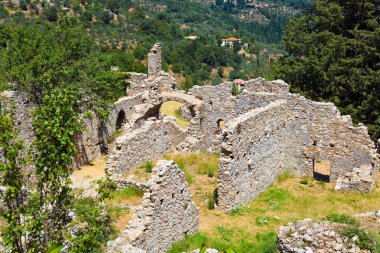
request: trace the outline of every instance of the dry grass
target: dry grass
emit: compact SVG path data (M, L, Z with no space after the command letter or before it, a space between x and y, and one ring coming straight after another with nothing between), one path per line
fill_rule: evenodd
M127 172L123 174L123 177L125 177L136 182L138 182L142 183L148 181L151 177L151 171L148 169L154 167L155 163L149 161L144 163L138 167L127 171ZM150 164L150 166L147 165Z
M126 227L135 212L135 207L140 205L143 194L143 191L135 188L125 188L127 189L120 190L113 192L111 197L105 201L110 208L111 220L111 230L112 232L110 236L111 240L115 239Z
M217 245L221 241L225 243L225 237L228 232L228 245L238 246L244 240L254 244L260 241L259 236L278 231L279 226L284 225L291 221L302 219L307 217L316 220L323 220L328 213L354 214L378 210L380 205L380 188L377 187L373 193L369 194L342 192L335 192L334 188L335 184L318 182L310 178L307 184L301 184L299 178L293 178L289 174L285 174L275 183L247 205L235 209L233 214L226 214L216 209L209 210L207 206L207 196L217 188L217 175L211 178L200 174L200 169L205 161L211 166L217 166L219 156L214 154L196 153L188 154L187 153L167 154L164 159L174 159L184 172L193 179L189 187L195 203L200 209L200 233L208 237L208 243L210 247ZM380 176L378 172L376 176L378 186L380 185ZM379 231L379 226L371 228L375 231Z
M182 105L182 103L174 101L169 101L164 103L163 103L160 109L160 111L163 115L167 116L171 116L176 118L176 123L182 128L186 128L189 126L190 122L182 117L179 113L179 110Z

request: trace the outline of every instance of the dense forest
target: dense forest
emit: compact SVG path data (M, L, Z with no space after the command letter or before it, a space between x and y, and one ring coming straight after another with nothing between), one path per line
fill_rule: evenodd
M357 1L343 1L339 0L331 1L324 0L317 2L316 7L303 17L290 22L285 32L284 42L287 55L281 59L275 69L277 77L282 78L290 84L294 92L299 92L311 98L321 101L330 101L334 103L340 108L342 113L351 115L355 123L361 122L367 125L373 140L380 138L380 31L379 18L380 14L379 3L373 0Z

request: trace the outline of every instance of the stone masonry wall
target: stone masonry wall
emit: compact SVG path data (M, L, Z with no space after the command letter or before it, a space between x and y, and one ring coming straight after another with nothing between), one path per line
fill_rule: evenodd
M238 117L235 121L229 122L223 132L222 155L219 165L218 206L225 211L230 211L235 207L249 201L276 180L278 175L282 172L282 163L284 155L283 150L286 122L289 113L286 100L280 100L271 103L265 107L256 109L249 112Z
M185 238L185 236L197 232L199 224L199 212L192 200L187 182L184 174L173 161L160 160L153 169L151 179L146 183L150 186L145 192L143 197L141 206L137 208L137 213L133 216L126 229L115 241L108 242L107 248L107 252L112 253L138 252L155 253L164 253L170 248L172 244ZM134 247L134 251L127 251Z
M162 50L161 45L162 44L158 43L153 46L148 55L148 77L154 76L158 74L162 69Z
M116 175L124 173L129 169L135 168L144 162L160 157L165 153L173 151L177 145L183 141L187 136L186 131L178 127L174 118L166 117L162 120L147 120L144 125L137 129L120 137L116 141L116 146L111 153L107 165L107 173L111 175Z
M288 94L264 107L252 110L228 122L223 130L222 151L222 157L220 161L218 196L219 207L225 211L229 211L236 206L248 202L273 182L282 171L290 171L298 176L313 176L313 165L319 161L327 161L330 166L331 174L330 178L333 182L340 176L352 171L355 167L360 168L364 166L374 167L377 161L374 146L369 137L365 126L354 127L349 116L341 116L336 107L331 103L319 103L308 100L298 95ZM364 179L357 188L366 188Z
M190 90L190 93L204 102L203 109L200 115L200 128L199 137L201 141L199 144L199 149L213 151L220 149L222 127L217 123L222 121L226 124L240 115L253 109L266 106L271 102L279 99L280 95L262 92L256 93L243 92L237 96L233 96L231 92L232 84L227 83L216 86L196 86Z

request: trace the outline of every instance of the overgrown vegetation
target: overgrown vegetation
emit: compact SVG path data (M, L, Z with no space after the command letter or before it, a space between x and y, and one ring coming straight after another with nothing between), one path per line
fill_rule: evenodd
M301 184L299 178L294 177L288 171L279 176L279 180L263 192L251 202L237 207L229 214L222 213L217 209L210 209L208 205L211 191L217 187L217 182L205 175L199 175L198 170L203 161L201 155L209 157L210 154L171 154L165 157L181 162L186 173L194 176L194 181L190 186L191 193L196 204L200 209L200 232L192 236L188 236L185 240L175 244L169 252L188 252L201 248L203 243L207 248L214 248L220 251L233 249L240 253L251 252L259 253L268 252L276 252L276 232L279 226L307 218L311 218L315 220L329 220L350 225L355 228L356 221L350 215L377 209L380 195L380 188L368 195L356 193L348 193L336 192L332 183L319 184L313 178L308 178L308 185ZM371 239L379 238L378 232L375 228L367 233ZM336 206L340 206L340 210L344 210L343 214L336 214ZM326 212L329 214L326 219Z
M298 92L318 101L330 101L334 103L341 109L342 113L352 115L354 123L362 122L367 125L374 141L380 138L380 67L379 18L380 12L377 0L370 0L358 1L322 0L316 2L316 6L304 16L289 23L285 32L284 43L288 54L280 60L277 70L277 77L283 79L290 84L293 91Z

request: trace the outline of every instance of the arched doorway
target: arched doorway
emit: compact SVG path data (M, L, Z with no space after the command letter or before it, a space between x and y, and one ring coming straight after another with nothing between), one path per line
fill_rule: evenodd
M118 114L116 122L116 130L117 130L121 129L126 122L126 116L124 110L120 110L120 112Z

